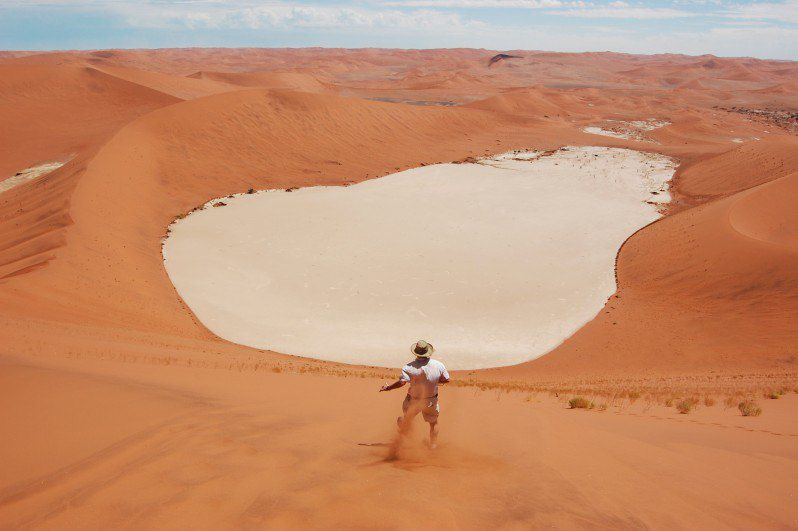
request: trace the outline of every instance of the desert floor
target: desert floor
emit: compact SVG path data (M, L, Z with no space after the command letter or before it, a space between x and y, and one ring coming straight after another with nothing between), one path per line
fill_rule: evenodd
M479 50L176 50L0 54L0 428L0 527L76 528L122 526L141 528L314 527L586 527L790 528L798 526L794 478L798 468L798 212L797 64L791 62L703 57L523 52L488 66L494 52ZM406 441L394 437L403 392L376 393L398 371L314 360L227 343L205 328L182 301L165 271L161 249L170 224L215 198L258 190L352 184L408 169L522 150L552 151L564 146L623 147L667 156L679 162L663 217L626 239L615 259L616 290L597 316L546 355L519 365L454 373L454 382L441 392L441 447L425 451L421 422ZM761 416L741 416L738 404L754 400ZM569 409L569 401L579 396L594 407Z

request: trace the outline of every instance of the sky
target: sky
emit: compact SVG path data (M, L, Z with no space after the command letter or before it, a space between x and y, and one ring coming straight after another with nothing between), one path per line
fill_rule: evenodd
M498 50L604 51L635 53L666 53L705 54L798 60L798 0L747 1L743 0L671 0L649 1L617 0L308 0L304 2L239 0L144 0L133 2L114 0L0 0L0 50L31 50L190 47L361 47L428 48L462 47Z

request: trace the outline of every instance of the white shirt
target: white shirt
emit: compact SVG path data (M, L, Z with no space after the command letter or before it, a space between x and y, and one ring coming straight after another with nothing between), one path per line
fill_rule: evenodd
M437 360L419 357L402 368L401 381L411 383L407 394L412 398L431 398L437 395L438 391L438 382L442 376L448 380L449 376L448 372L443 363Z

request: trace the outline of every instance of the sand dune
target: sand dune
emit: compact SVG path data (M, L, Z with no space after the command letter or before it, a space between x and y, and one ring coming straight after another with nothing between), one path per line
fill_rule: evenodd
M798 211L795 207L794 200L798 191L798 171L790 175L757 187L752 193L743 196L732 208L729 214L729 220L731 227L744 235L759 241L776 244L784 247L787 252L798 252Z
M689 196L723 196L783 177L798 170L798 140L793 137L777 137L766 139L755 144L747 144L706 159L684 168L679 178L680 191Z
M201 71L190 75L189 78L196 79L210 80L236 86L287 89L304 92L319 93L327 92L332 89L309 74L294 72L216 72Z
M46 440L64 440L63 448L43 466L28 469L29 482L3 485L0 518L8 526L74 527L124 521L138 527L181 528L188 523L197 528L262 527L359 527L389 521L402 528L413 528L421 518L438 528L540 526L574 527L701 526L789 527L798 515L788 496L796 470L793 438L772 433L795 424L789 399L774 401L767 415L749 422L719 408L707 408L686 419L670 416L665 408L598 413L563 410L562 404L545 401L526 402L520 396L475 392L470 389L447 389L443 410L448 417L439 452L431 457L421 446L420 425L408 442L392 449L397 397L374 394L375 380L219 370L132 363L96 364L72 359L69 372L3 365L3 374L30 382L34 376L62 397L56 408L41 407L37 422L51 427ZM431 485L438 504L424 504L410 514L395 508L418 500L418 484ZM6 396L24 403L36 396L15 384ZM40 431L27 429L28 450L43 442ZM18 472L27 462L21 458L16 464L4 462L4 470ZM75 429L83 428L89 436L74 440ZM750 503L758 510L739 511Z
M789 90L773 94L757 89L798 83L798 68L787 62L671 55L573 54L504 51L522 57L487 67L496 50L174 49L0 54L0 178L48 161L69 161L60 168L0 194L0 371L5 391L0 423L3 429L0 527L239 527L375 527L396 518L396 527L412 527L419 516L436 527L792 527L797 519L791 493L797 468L795 410L798 284L794 204L798 166L795 136L778 124L725 109L738 105L787 111L798 104ZM581 128L607 120L635 121L653 116L669 120L649 149L680 161L666 216L629 237L616 256L617 291L594 319L552 351L529 364L454 374L458 386L443 389L441 451L434 462L422 450L420 430L398 446L392 437L401 396L375 392L394 372L310 360L236 345L213 336L178 296L163 267L161 246L169 224L210 199L260 189L352 184L407 169L524 149L548 152L569 144L641 148L638 142L585 134ZM395 508L414 502L419 483L434 489L440 503L397 518ZM765 409L761 418L741 417L735 403L753 397ZM592 411L566 411L566 400L580 393L597 403ZM448 107L375 102L373 98L465 103ZM696 410L681 416L672 405L694 397ZM731 137L762 139L735 145Z
M59 159L98 145L111 132L136 117L159 107L180 101L174 97L131 82L114 77L90 67L80 66L20 65L0 64L0 175L4 176L47 160Z
M548 117L553 118L573 113L585 112L587 105L576 98L557 94L547 93L539 88L529 88L510 91L502 94L467 104L471 108L483 109L515 116L534 116L539 118Z
M190 99L238 89L237 85L214 80L193 78L116 66L97 66L96 69L118 78L182 99Z

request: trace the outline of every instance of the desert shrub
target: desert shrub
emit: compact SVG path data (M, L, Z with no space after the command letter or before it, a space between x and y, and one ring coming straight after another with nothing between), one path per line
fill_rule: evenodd
M714 398L708 395L704 397L704 404L706 407L710 407L714 406L716 402Z
M664 405L667 407L672 407L674 402L674 400L671 396L664 401Z
M634 403L641 395L639 391L631 391L628 393L628 397L630 400L630 402Z
M606 411L608 407L608 404L606 403L601 403L600 405L599 403L598 410L601 411Z
M570 409L588 409L594 407L593 403L587 399L583 397L574 397L568 401Z
M777 399L781 396L779 392L777 391L776 391L769 390L764 393L764 397L768 399Z
M743 416L758 416L762 414L762 410L754 400L744 400L738 404L738 408Z
M679 401L676 405L676 409L678 410L680 414L688 414L695 406L695 402L691 399L684 399Z

